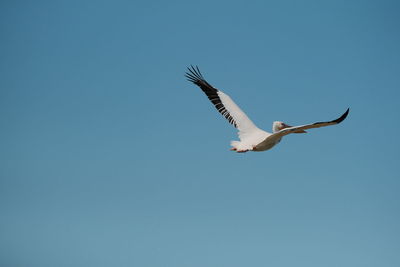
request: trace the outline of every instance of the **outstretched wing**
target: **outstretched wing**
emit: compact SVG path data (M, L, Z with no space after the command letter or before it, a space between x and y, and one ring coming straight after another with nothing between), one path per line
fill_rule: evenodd
M289 134L298 132L298 131L310 129L317 128L334 125L341 123L348 115L349 111L349 107L345 113L344 113L338 118L334 120L325 122L318 122L310 124L285 128L269 136L261 143L259 145L266 143L275 142L279 140L284 136Z
M253 130L258 129L255 125L239 107L235 103L228 95L210 85L203 77L198 67L188 67L188 71L185 75L189 81L199 86L213 104L218 111L220 113L236 128L243 133L249 132Z

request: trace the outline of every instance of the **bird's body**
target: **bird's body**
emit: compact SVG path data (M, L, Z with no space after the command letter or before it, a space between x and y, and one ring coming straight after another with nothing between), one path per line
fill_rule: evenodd
M199 86L216 108L232 125L238 129L238 134L240 141L231 141L232 150L237 152L258 151L264 151L270 149L280 142L283 136L292 133L306 133L305 130L309 129L322 127L337 124L343 121L347 116L349 112L349 109L340 117L338 119L326 122L321 122L293 127L282 122L276 121L273 123L273 127L272 133L270 133L258 128L236 104L228 95L210 85L203 77L199 69L192 66L186 74L188 80Z

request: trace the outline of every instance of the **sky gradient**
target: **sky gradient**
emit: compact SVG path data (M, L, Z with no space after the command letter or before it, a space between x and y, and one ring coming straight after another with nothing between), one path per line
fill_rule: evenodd
M0 265L12 267L112 266L231 267L247 266L310 267L355 267L400 267L400 188L399 171L400 27L399 1L171 1L3 1L0 5L0 74L0 219ZM280 120L292 125L335 119L350 106L349 117L340 125L312 130L308 134L286 136L279 145L267 152L238 154L229 151L229 140L237 140L236 131L216 111L201 90L186 80L183 73L190 64L198 65L208 82L230 95L259 127L269 131L273 121Z

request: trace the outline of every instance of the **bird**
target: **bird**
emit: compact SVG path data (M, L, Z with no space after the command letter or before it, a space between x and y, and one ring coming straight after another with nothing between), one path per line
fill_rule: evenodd
M206 95L220 114L221 113L238 131L238 136L241 141L231 141L231 150L240 153L251 151L257 152L269 150L279 143L284 136L294 133L308 133L304 130L334 125L338 124L345 120L349 113L349 108L338 118L330 121L322 122L318 122L297 126L291 126L281 121L274 121L272 125L272 133L263 130L257 127L233 100L227 94L208 83L204 78L198 67L191 65L185 74L186 79L198 86Z

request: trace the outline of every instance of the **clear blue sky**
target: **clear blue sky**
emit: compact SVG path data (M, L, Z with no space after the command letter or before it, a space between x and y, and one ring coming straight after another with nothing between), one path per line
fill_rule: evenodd
M206 1L3 1L0 5L0 125L0 265L11 267L115 266L228 267L250 266L307 267L355 267L400 267L400 181L399 173L400 25L398 1ZM235 130L214 109L200 90L185 80L184 71L189 64L198 65L209 82L229 94L262 129L270 130L272 121L281 120L293 125L333 119L351 107L350 116L340 125L311 131L306 135L287 136L278 146L267 152L238 154L229 151L229 141L237 139Z

